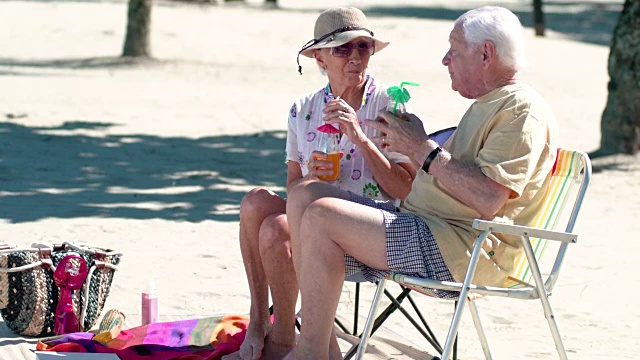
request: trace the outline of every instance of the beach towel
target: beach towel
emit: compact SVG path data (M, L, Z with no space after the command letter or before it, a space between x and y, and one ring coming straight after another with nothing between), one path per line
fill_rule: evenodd
M176 359L185 360L218 359L225 355L238 351L244 339L249 321L248 316L239 316L231 315L167 322L154 323L121 331L115 338L101 342L94 339L95 334L86 332L71 333L52 340L37 343L36 350L45 351L95 353L114 353L122 360L145 360L152 359L165 360Z

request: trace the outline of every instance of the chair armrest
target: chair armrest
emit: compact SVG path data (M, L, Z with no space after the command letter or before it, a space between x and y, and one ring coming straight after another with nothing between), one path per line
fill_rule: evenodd
M561 232L530 227L483 220L475 219L472 225L473 228L481 231L487 231L519 236L531 237L535 237L543 239L554 240L564 242L577 243L577 235L572 233Z

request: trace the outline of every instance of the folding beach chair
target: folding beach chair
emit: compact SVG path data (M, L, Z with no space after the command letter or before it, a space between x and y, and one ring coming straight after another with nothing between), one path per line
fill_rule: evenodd
M428 342L441 352L441 347L436 338L410 294L411 288L404 286L400 283L401 292L395 297L386 289L385 284L378 282L374 301L379 299L383 293L392 303L379 315L371 329L371 334L373 334L395 310L400 310L414 326L418 329ZM355 288L354 310L353 321L353 329L351 332L337 317L335 320L336 325L345 333L361 337L365 332L358 334L359 303L360 291L360 283L367 281L361 273L356 273L346 278L345 282L355 282ZM455 131L457 127L453 126L439 130L430 134L429 137L441 146L448 140ZM417 325L412 317L406 311L401 305L405 299L409 301L412 306L415 313L421 320L423 326ZM353 346L345 355L344 359L347 360L351 358L356 354L357 346ZM379 306L375 302L372 306ZM381 292L379 296L377 292Z
M361 359L365 351L380 299L387 279L396 282L426 295L434 296L432 289L458 291L457 304L442 352L437 347L442 359L449 359L453 350L462 313L467 302L486 358L492 359L486 336L482 327L475 302L479 297L498 296L522 300L540 300L560 359L568 359L549 299L549 297L559 277L561 266L569 244L577 242L577 235L572 233L591 177L591 165L588 156L583 152L559 149L552 175L552 183L544 206L531 227L505 224L491 221L475 220L472 226L481 232L475 242L466 274L463 283L429 280L395 273L380 281L357 352L357 359ZM491 232L521 236L524 253L517 259L516 268L505 284L499 287L479 286L471 283L481 252L481 245ZM544 281L540 266L544 255L548 260L551 254L552 265ZM557 249L551 252L552 244L557 245Z

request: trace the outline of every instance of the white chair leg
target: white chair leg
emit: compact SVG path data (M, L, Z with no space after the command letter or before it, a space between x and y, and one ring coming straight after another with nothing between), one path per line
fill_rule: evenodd
M457 306L455 310L449 330L447 336L440 359L443 360L449 360L452 354L453 349L456 338L459 325L464 307L464 303L466 298L460 298Z
M476 269L481 249L481 245L488 235L490 231L482 231L475 242L463 283L462 289L459 296L458 305L455 310L441 357L442 360L449 360L452 352L461 318L461 315L468 300L467 297L472 279Z
M377 287L367 319L365 323L361 338L358 347L356 358L358 360L362 359L364 357L373 325L375 321L377 312L379 305L381 299L385 289L387 280L383 277L378 283Z
M559 356L563 360L568 360L567 354L564 346L561 337L558 326L555 320L555 316L551 307L546 292L541 299L541 300L546 318Z
M478 311L476 305L474 301L469 301L469 309L477 332L482 346L485 357L487 360L491 360L493 359L491 354L485 332L480 319Z
M568 360L565 348L562 341L558 326L555 320L555 316L551 307L547 293L541 274L540 270L530 243L529 237L524 237L523 242L523 247L529 263L532 274L536 284L536 287L544 312L546 318L560 359L564 360Z

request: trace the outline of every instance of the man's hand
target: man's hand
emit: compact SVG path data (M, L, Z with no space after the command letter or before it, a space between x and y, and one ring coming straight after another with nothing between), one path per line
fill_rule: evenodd
M427 142L429 138L424 129L422 121L416 115L409 113L403 114L401 119L386 111L379 111L377 120L366 120L364 123L380 131L380 135L373 140L388 150L400 153L409 157L415 165L419 168L432 148Z

